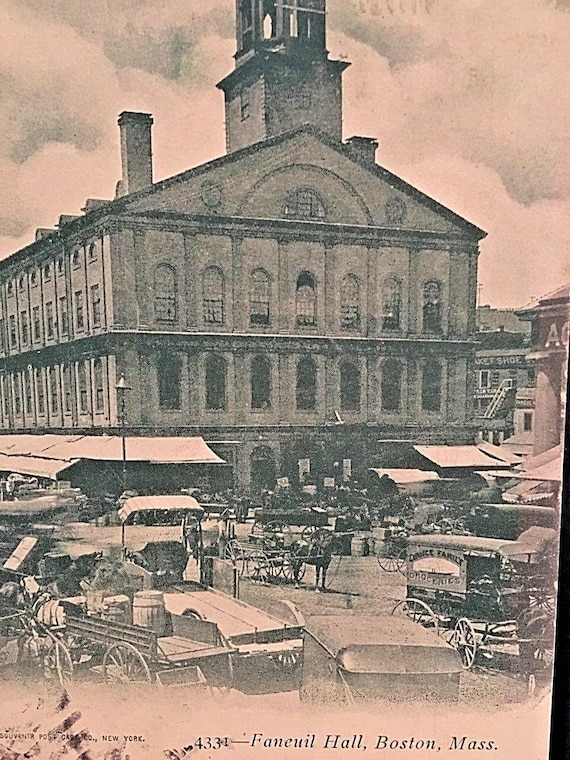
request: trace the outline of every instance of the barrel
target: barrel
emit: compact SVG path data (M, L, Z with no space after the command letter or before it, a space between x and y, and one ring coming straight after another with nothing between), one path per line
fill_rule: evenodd
M39 622L48 627L59 627L65 625L65 612L63 606L59 600L48 600L39 606L36 611L36 616Z
M129 597L125 595L117 595L113 596L107 597L104 600L104 608L101 614L102 618L107 620L124 624L129 624L132 622L131 617L131 603Z
M134 596L132 612L133 614L133 624L153 631L160 635L164 635L166 627L166 613L163 592L155 590L138 591Z
M364 556L365 552L366 541L367 541L366 537L360 536L354 536L351 541L351 556Z

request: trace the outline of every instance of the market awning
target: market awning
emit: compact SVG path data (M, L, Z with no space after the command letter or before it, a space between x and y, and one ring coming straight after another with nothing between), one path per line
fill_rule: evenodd
M125 522L130 515L136 512L155 510L166 511L186 511L191 513L198 517L202 516L204 511L195 498L187 495L160 495L158 496L140 496L127 498L118 512L120 520Z
M15 473L45 478L52 480L56 480L58 475L65 470L77 463L77 459L66 461L54 459L49 459L30 456L9 456L4 454L0 454L0 472Z
M508 449L506 449L502 446L498 446L484 441L482 441L477 444L477 448L484 453L492 457L502 463L508 465L512 465L521 464L522 458L518 456Z
M451 469L458 468L488 468L504 466L504 462L490 456L474 445L458 446L432 445L417 445L413 448L427 459L443 469L447 468Z
M78 436L32 435L8 435L0 437L0 452L9 455L26 455L72 463L81 459L97 461L121 461L123 457L122 440L121 436L98 436L94 435ZM156 464L225 464L225 461L212 450L201 437L133 437L127 436L125 440L126 456L128 460Z
M392 479L397 484L401 485L415 483L421 483L440 479L438 473L431 471L424 471L416 469L398 469L370 468L374 472L380 477L386 475Z

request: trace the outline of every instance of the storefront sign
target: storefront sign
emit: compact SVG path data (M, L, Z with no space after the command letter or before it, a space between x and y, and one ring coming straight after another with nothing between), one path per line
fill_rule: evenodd
M412 551L408 558L409 566L407 577L408 585L429 589L445 589L460 593L466 592L466 559L462 553L433 547L429 547Z

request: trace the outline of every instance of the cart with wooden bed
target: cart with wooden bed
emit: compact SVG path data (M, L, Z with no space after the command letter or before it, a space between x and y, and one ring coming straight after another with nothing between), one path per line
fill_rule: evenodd
M465 669L478 664L517 662L516 670L533 672L548 662L553 643L554 578L552 556L556 533L548 528L533 527L521 535L517 541L457 535L419 535L409 537L407 555L407 597L395 606L392 614L402 614L445 637L459 652Z

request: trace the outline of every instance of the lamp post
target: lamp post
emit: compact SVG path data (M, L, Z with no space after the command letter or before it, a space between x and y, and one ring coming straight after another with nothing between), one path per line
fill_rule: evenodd
M123 492L126 491L127 482L126 457L126 437L125 433L126 415L126 394L131 388L127 385L124 374L122 373L119 380L116 385L118 414L118 420L120 431L122 450L122 486Z

